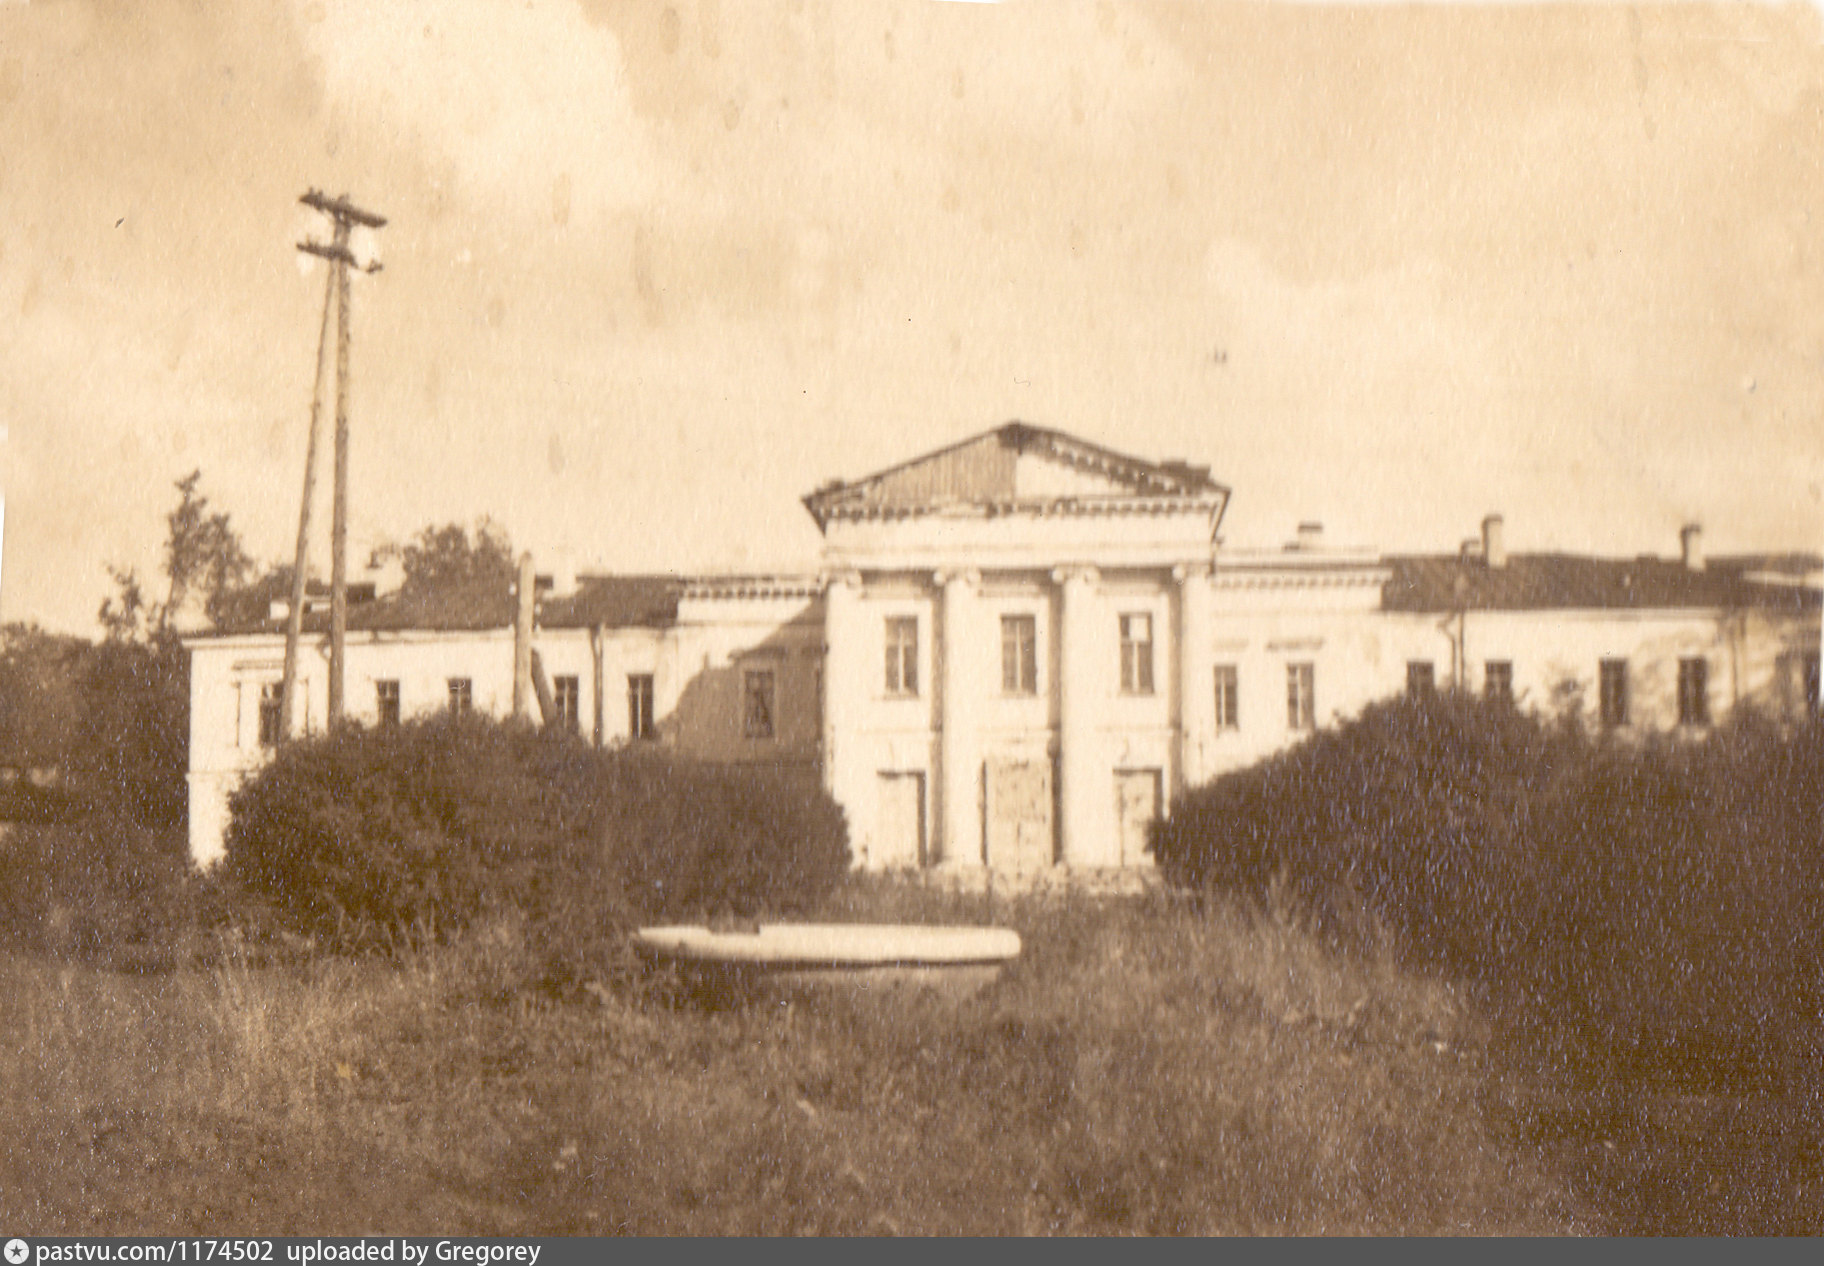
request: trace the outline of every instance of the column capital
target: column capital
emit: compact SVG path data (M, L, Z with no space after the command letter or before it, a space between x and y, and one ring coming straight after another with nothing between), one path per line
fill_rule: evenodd
M1207 581L1213 577L1214 571L1213 561L1201 561L1179 563L1172 568L1172 576L1174 581L1180 584L1199 581Z
M1058 566L1052 570L1051 575L1053 582L1061 586L1066 586L1072 583L1095 584L1099 579L1099 572L1094 566L1086 564L1070 564Z
M859 569L847 568L841 568L828 571L824 576L826 591L839 586L855 589L859 589L863 581Z
M966 567L935 569L932 574L934 583L939 587L947 589L954 583L958 583L970 589L979 588L981 575L978 569Z

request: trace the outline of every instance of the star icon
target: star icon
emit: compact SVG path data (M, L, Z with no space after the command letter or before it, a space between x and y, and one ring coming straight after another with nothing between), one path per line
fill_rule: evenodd
M4 1257L9 1266L23 1266L30 1254L29 1246L23 1239L13 1238L7 1241L4 1247Z

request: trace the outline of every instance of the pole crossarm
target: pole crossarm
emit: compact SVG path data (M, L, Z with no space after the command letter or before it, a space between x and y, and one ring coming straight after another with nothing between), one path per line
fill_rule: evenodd
M300 202L321 212L340 222L354 223L371 228L384 227L387 223L386 218L375 213L369 212L355 206L346 194L336 198L332 198L313 188L300 197Z

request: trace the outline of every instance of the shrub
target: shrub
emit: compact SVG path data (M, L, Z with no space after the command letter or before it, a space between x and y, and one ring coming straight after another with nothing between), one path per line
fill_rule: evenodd
M573 981L599 969L631 919L798 913L820 901L847 869L846 831L840 810L819 789L775 771L689 762L632 750L601 753L571 739L482 718L441 716L381 730L350 728L287 745L232 797L226 861L229 879L250 897L268 903L291 930L343 947L413 938L452 939L473 930L486 941L513 927L550 981Z
M230 880L248 893L271 902L293 930L340 946L426 933L434 939L459 932L490 913L535 907L538 891L587 839L591 822L589 751L524 727L444 715L395 727L346 728L286 745L231 797L225 862Z
M189 937L198 920L200 885L188 865L187 842L182 831L148 829L122 816L95 814L64 823L13 826L0 841L0 887L8 896L0 911L0 939L15 947L68 956L112 967L142 969L172 967L187 953Z
M1155 848L1166 874L1182 884L1239 891L1263 899L1275 888L1328 919L1359 902L1390 927L1420 960L1488 982L1610 1042L1657 1051L1763 1053L1773 1061L1794 1061L1818 1045L1820 898L1824 896L1824 736L1816 725L1791 734L1749 715L1695 744L1661 736L1634 743L1591 740L1577 727L1549 725L1500 705L1451 697L1377 705L1347 726L1188 794L1156 830Z
M802 914L818 906L849 870L847 826L840 807L808 779L772 768L691 762L628 748L603 760L604 839L633 907L645 918L663 918Z

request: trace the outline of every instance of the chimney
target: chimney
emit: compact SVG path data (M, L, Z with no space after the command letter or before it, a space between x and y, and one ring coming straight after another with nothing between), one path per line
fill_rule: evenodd
M1705 564L1702 541L1702 529L1700 524L1690 523L1683 526L1680 531L1681 552L1684 566L1691 570L1704 570Z
M1466 562L1474 560L1478 555L1482 544L1477 538L1464 538L1460 544L1460 560Z
M531 647L536 599L535 576L532 555L528 552L520 555L516 590L517 604L514 650L513 716L517 719L530 717L532 682Z
M1485 565L1491 569L1499 569L1505 566L1507 559L1503 532L1504 524L1502 516L1498 514L1490 514L1482 521L1482 552Z
M1303 521L1298 524L1297 533L1296 548L1301 551L1314 551L1321 548L1323 529L1320 521Z
M398 593L403 587L405 576L403 558L397 551L377 552L372 556L366 569L366 579L374 585L374 593L376 598L389 596Z
M556 549L553 556L551 597L566 597L574 594L578 586L578 572L575 551L567 547Z

